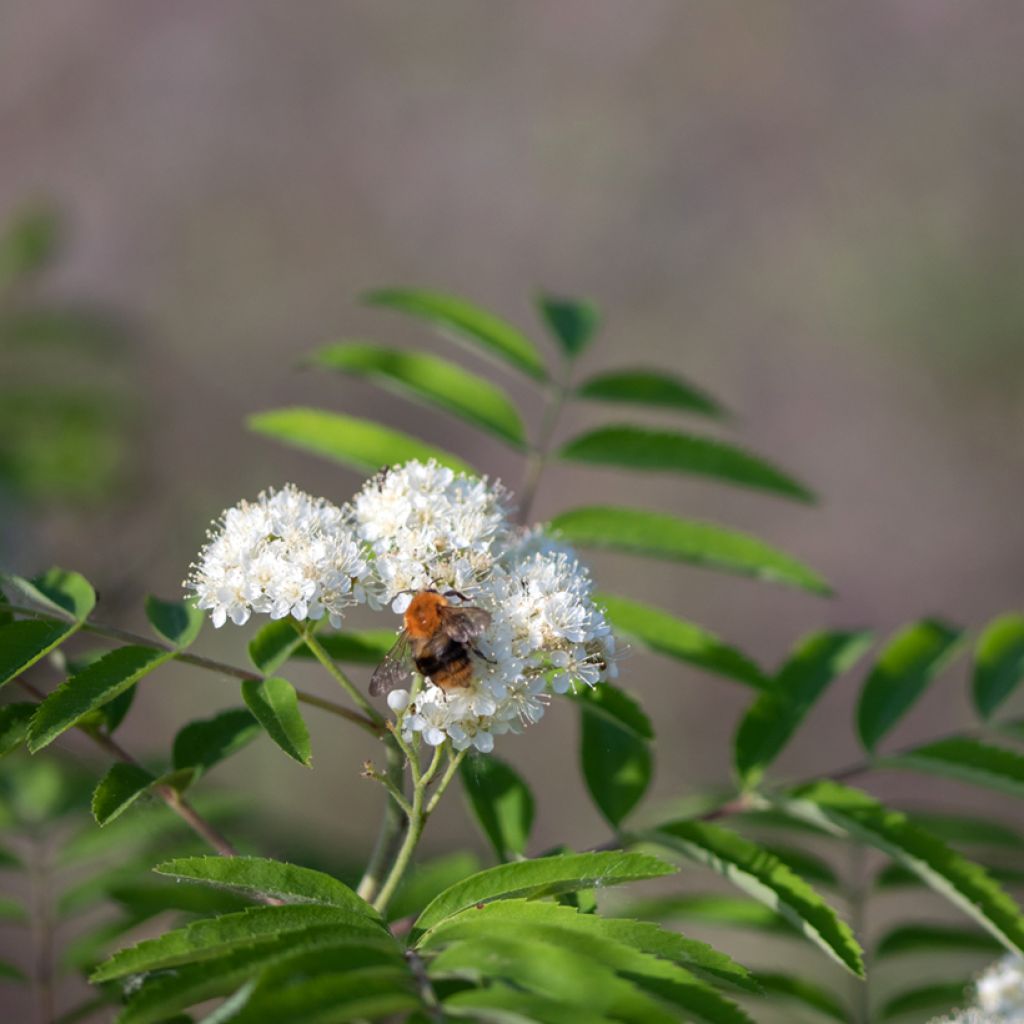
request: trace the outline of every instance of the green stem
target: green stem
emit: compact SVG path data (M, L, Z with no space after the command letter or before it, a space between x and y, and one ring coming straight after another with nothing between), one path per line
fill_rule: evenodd
M399 786L392 778L388 771L381 775L374 770L368 773L369 776L382 784L391 796L394 801L407 817L411 817L412 811L411 805L407 799Z
M55 1016L54 967L54 930L50 852L45 838L33 836L33 849L30 860L31 873L32 913L34 956L33 978L40 1024L51 1024Z
M569 392L572 363L566 359L561 379L549 386L547 403L538 436L537 444L530 450L520 491L520 503L518 516L520 524L526 525L529 521L540 480L549 458L550 443Z
M870 949L866 940L866 920L867 884L865 876L866 852L864 847L860 842L853 841L849 849L849 876L846 883L846 897L849 908L850 924L855 936L864 949L864 959L865 975L863 979L851 977L853 1003L857 1024L870 1024L871 1018L869 980L871 974L869 961Z
M314 656L327 671L341 686L365 716L372 721L378 730L385 725L385 719L368 701L333 660L328 653L316 638L312 630L293 620L293 624Z
M425 802L427 787L439 768L447 743L436 748L431 761L414 786L412 800L412 813L409 818L407 832L388 874L372 904L382 914L392 899L407 871L429 816L454 774L451 767L445 772L429 805ZM450 760L456 764L462 755L458 755Z
M379 893L387 867L395 859L409 820L412 815L412 806L406 801L408 809L400 808L395 799L388 799L373 852L357 889L358 896L371 903ZM397 791L401 793L404 779L402 750L395 745L388 743L386 776Z
M449 758L449 763L439 783L438 788L429 801L426 806L426 814L429 816L435 809L442 795L448 786L468 751L464 750Z
M401 720L394 723L386 723L393 741L405 756L414 785L419 783L421 776L418 754L410 744L403 738Z

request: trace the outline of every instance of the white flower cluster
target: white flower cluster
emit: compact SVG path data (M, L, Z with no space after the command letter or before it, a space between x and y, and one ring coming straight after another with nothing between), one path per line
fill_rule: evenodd
M335 628L346 605L365 602L376 609L389 602L401 614L417 590L460 591L468 604L488 611L492 622L475 641L470 685L444 691L427 679L418 691L394 690L388 699L408 740L416 734L435 747L450 737L456 749L492 750L495 735L519 731L543 717L549 692L562 693L579 684L591 686L615 675L613 635L602 611L592 602L592 579L571 550L540 533L517 530L508 518L509 496L501 485L459 474L432 461L391 468L370 479L345 509L287 487L226 511L185 584L220 627L228 618L240 625L254 612L319 620L326 612Z
M279 491L265 490L255 502L243 501L225 512L208 534L209 540L182 586L195 594L198 607L210 611L214 626L219 628L230 618L236 625L244 624L253 612L269 614L271 618L319 619L327 614L333 626L339 627L344 607L367 600L367 586L373 584L371 565L343 510L321 498L313 498L289 484Z
M386 601L404 592L428 588L466 590L490 574L496 556L509 537L508 496L503 487L453 471L432 461L424 463L414 461L382 472L369 480L353 501L354 522L360 537L371 546L380 587Z
M955 1013L949 1017L936 1020L933 1024L1020 1024L1024 1021L1024 958L1014 954L1008 954L985 970L977 979L974 986L975 1000L973 1005Z
M445 691L428 683L408 707L408 693L394 692L389 701L394 710L406 712L401 723L407 736L420 731L428 744L437 745L449 737L458 750L472 745L484 752L492 750L495 735L519 731L543 717L550 691L563 694L579 683L592 686L615 675L613 636L602 612L592 603L590 575L572 555L563 551L539 552L517 547L508 551L468 597L471 604L491 612L492 623L476 644L484 659L474 658L474 678L470 687Z

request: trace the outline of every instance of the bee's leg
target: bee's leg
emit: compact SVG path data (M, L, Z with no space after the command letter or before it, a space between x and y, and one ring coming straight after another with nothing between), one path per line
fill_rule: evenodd
M469 648L473 654L480 659L490 664L497 664L497 661L486 656L475 645Z
M451 589L445 592L444 592L443 596L447 598L452 596L457 597L464 602L468 601L468 597L459 591Z

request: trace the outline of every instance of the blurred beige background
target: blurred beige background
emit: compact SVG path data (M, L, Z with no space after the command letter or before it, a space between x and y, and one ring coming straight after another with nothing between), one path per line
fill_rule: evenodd
M695 480L555 468L543 483L538 516L590 500L642 505L746 528L809 561L837 586L834 601L689 568L608 556L592 558L600 587L644 599L715 630L770 666L809 628L870 625L881 631L928 612L972 627L1022 600L1021 470L1024 405L1024 127L1022 113L1024 10L1019 3L910 0L835 3L525 2L185 2L0 0L0 213L34 198L54 201L66 217L68 242L43 294L103 303L131 324L131 469L126 487L92 511L9 509L0 543L5 561L28 572L56 562L85 571L107 598L103 619L138 627L143 593L175 594L209 519L240 498L287 480L341 502L360 484L356 475L246 433L245 414L294 402L378 417L454 450L516 487L523 467L500 445L358 382L293 368L311 347L345 336L420 347L470 361L408 320L355 303L361 289L390 283L438 287L487 305L539 337L530 297L539 286L596 300L606 325L580 373L615 365L665 365L705 385L739 413L734 436L789 468L823 497L817 509ZM355 774L370 749L362 738L311 716L317 769L313 776L258 744L217 773L260 794L279 818L345 850L366 843L380 794ZM642 697L662 738L655 797L673 798L729 776L731 730L749 694L699 672L635 653L622 663L623 683ZM538 788L537 850L559 839L586 846L605 835L576 778L572 708L559 706L529 735L499 748ZM146 681L124 734L135 750L165 750L180 720L239 702L232 683L172 668ZM833 690L777 766L792 777L857 758L850 720L855 678ZM939 682L892 742L932 736L969 720L961 662ZM456 800L431 827L426 847L436 851L472 835ZM205 634L201 650L242 663L248 630ZM562 422L565 437L587 423L645 417L593 405ZM538 398L516 375L497 371L534 421ZM912 798L920 782L880 778L875 791ZM294 681L331 692L310 669ZM948 786L948 796L969 806L977 796Z

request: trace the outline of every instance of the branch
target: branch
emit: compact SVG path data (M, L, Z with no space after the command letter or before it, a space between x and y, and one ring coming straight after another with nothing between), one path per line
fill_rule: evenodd
M742 793L720 805L688 820L711 822L756 809L759 805L759 794L753 791ZM826 774L818 774L787 784L785 788L796 788L817 781L843 782L879 768L874 758L867 757ZM949 732L925 743L932 743L959 736L975 736L986 731L986 727L973 727ZM588 848L588 852L601 852L621 849L623 842L618 838L614 837L601 844ZM899 756L912 752L924 744L916 742L900 748L888 756Z
M154 786L152 791L162 798L169 808L221 856L230 857L237 855L237 850L214 826L204 819L180 793L172 787L167 785ZM79 726L78 728L103 750L118 760L136 767L140 767L136 759L109 735L98 731ZM47 696L26 680L19 678L18 683L41 703Z
M138 634L87 620L81 627L82 631L131 644L139 644L171 653L175 660L219 674L245 681L262 681L264 677L260 674L209 658L177 650L170 646ZM350 721L377 737L384 735L384 729L370 718L327 699L297 689L296 694L299 701ZM12 605L4 605L5 610L31 617L53 621L53 617L33 609Z

